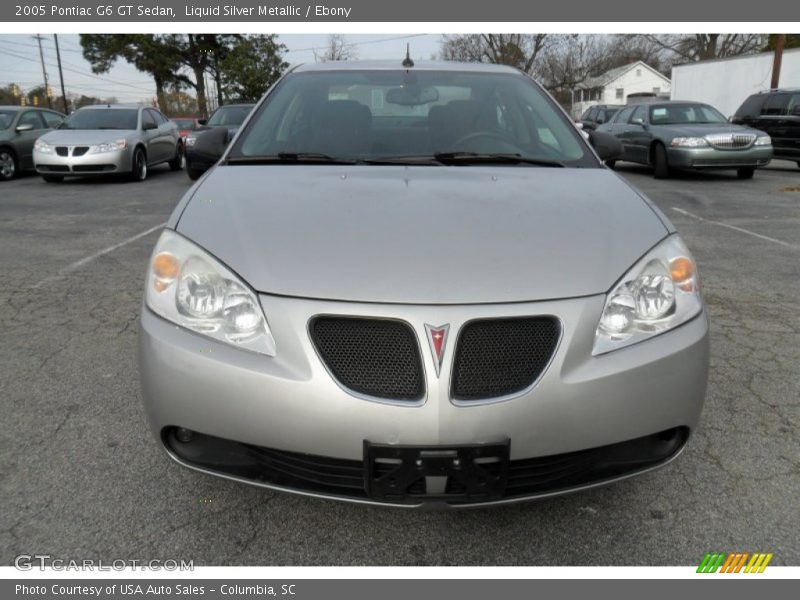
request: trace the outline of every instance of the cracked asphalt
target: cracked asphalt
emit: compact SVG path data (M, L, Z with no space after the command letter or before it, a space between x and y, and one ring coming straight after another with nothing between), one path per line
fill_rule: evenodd
M158 233L146 235L61 276L67 265L163 223L190 182L184 174L157 167L146 182L72 181L50 186L33 175L0 184L0 397L3 409L0 438L0 564L11 564L15 555L41 553L64 559L185 559L200 565L696 565L707 550L775 552L774 564L800 565L800 303L800 168L778 160L747 182L727 173L682 175L666 181L655 180L646 168L619 163L617 171L650 196L682 233L699 262L712 328L712 362L707 400L700 427L682 456L667 468L607 487L533 503L460 512L416 512L357 506L274 493L189 472L168 460L148 432L139 394L136 355L139 305L145 264Z

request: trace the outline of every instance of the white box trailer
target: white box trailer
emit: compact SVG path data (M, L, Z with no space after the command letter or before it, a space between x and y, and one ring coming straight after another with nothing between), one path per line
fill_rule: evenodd
M751 94L769 89L771 80L774 52L765 52L758 54L675 65L672 69L671 99L698 101L713 105L726 116L732 116L745 99ZM784 88L800 88L800 48L784 50L779 87Z

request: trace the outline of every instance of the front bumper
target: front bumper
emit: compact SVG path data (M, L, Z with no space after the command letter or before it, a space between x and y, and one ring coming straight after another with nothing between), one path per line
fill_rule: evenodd
M740 150L722 150L711 147L697 148L677 148L667 147L668 161L671 167L691 169L714 168L762 167L767 165L773 157L773 146L754 146L749 148Z
M95 154L87 153L80 156L60 156L55 153L42 153L34 150L33 158L36 171L41 174L66 175L86 175L110 173L126 173L132 170L132 149L129 147L122 150Z
M499 305L432 306L343 303L261 295L261 300L279 350L275 359L245 352L177 327L143 308L140 337L140 370L145 408L154 434L173 459L198 470L268 487L358 501L375 500L355 493L302 488L236 469L242 460L220 445L218 460L196 460L169 439L176 426L234 444L251 446L263 451L301 455L359 464L365 459L365 444L450 448L508 442L510 463L597 449L673 430L678 437L674 447L655 462L633 465L626 472L613 472L600 480L565 478L564 485L491 500L495 502L515 501L588 487L665 464L679 452L699 418L705 394L708 365L708 328L705 313L674 330L627 348L592 358L591 353L595 330L604 302L604 295L558 301ZM455 343L445 349L440 378L436 377L433 359L425 343L425 323L450 323L452 341L463 324L472 319L540 315L557 315L562 323L562 338L550 365L533 388L502 402L482 401L467 405L451 400L449 376ZM423 401L410 405L391 404L352 396L335 382L318 357L307 332L308 320L319 314L331 314L401 319L411 324L420 341L427 387ZM423 505L425 497L410 503Z

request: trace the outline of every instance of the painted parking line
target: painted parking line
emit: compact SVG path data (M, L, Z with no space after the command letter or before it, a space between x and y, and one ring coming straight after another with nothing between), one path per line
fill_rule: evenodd
M795 250L800 250L800 246L774 238L757 233L743 228L718 221L704 218L677 207L672 207L672 210L679 213L699 221L715 225L742 233L770 242Z
M103 249L72 263L58 271L56 274L49 276L41 280L32 286L32 289L36 289L60 279L69 274L76 271L97 259L144 237L165 227L166 221L148 229L124 240L118 243Z

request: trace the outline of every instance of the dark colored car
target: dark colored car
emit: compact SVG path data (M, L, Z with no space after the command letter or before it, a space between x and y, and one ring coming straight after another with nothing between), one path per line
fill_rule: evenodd
M200 119L193 117L175 117L170 119L178 128L181 139L185 141L186 138L191 132L196 130L201 127Z
M800 89L779 89L755 94L748 97L736 112L732 119L733 123L744 125L766 132L771 137L774 153L774 158L793 161L800 167Z
M625 108L621 105L596 105L587 109L580 118L579 121L582 125L584 130L589 131L594 130L599 125L609 122L620 109Z
M190 179L195 180L217 162L238 129L252 110L254 104L231 104L217 108L207 121L200 120L201 126L185 138L186 152L186 172ZM205 138L203 143L198 145L197 143L200 138Z
M613 121L598 127L598 131L610 133L621 140L623 148L622 160L653 166L656 178L667 178L673 169L735 169L739 178L748 179L752 177L756 168L767 165L772 157L772 147L770 137L761 131L729 123L721 113L708 104L696 102L670 101L669 102L645 103L629 106L618 112ZM612 168L615 161L607 161Z
M33 154L34 144L38 137L55 128L63 121L65 115L52 110L32 107L12 106L0 106L0 180L11 180L21 171L34 171Z

